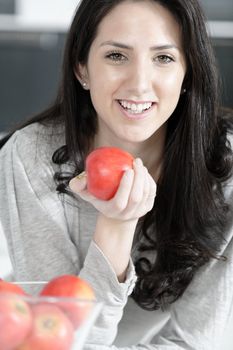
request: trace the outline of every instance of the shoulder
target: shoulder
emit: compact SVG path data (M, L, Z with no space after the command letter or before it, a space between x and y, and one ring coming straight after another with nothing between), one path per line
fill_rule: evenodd
M46 158L51 156L56 149L60 147L65 144L65 139L64 134L65 136L64 127L61 125L54 125L50 124L48 125L44 125L40 123L34 123L20 130L15 133L15 138L14 142L16 143L19 150L25 154L33 154L42 156L42 158Z
M24 178L29 180L30 184L40 177L40 181L52 183L53 174L58 170L59 170L57 165L53 163L52 158L54 152L65 143L64 128L62 125L57 126L53 125L43 125L39 123L34 123L15 132L3 147L0 152L0 164L1 172L4 177L9 177L12 173L17 174L18 173L24 174Z
M41 163L42 161L51 160L53 154L55 150L62 146L65 142L64 133L64 129L62 125L58 126L52 125L43 125L39 123L34 123L25 127L15 132L4 146L1 151L2 154L8 155L12 153L15 154L17 153L19 158L22 160L25 165L29 162L35 164L38 162Z

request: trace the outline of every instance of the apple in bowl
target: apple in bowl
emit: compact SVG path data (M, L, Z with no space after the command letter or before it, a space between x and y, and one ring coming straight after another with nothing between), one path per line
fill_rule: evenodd
M88 283L87 283L82 279L76 276L72 275L64 275L55 278L46 284L40 293L40 296L49 297L54 296L52 297L74 298L78 298L78 303L75 299L74 301L69 303L64 302L64 304L60 303L59 305L66 314L68 315L75 327L79 327L88 316L93 306L92 304L95 300L95 295L93 290Z
M63 350L70 350L77 349L81 350L93 325L101 310L102 304L96 301L94 292L87 282L77 276L69 275L64 275L55 278L50 281L43 284L35 282L20 282L20 284L3 281L2 289L0 284L0 349L9 350L46 350L50 349ZM28 293L29 287L31 290L36 286L39 291L37 294L32 295Z

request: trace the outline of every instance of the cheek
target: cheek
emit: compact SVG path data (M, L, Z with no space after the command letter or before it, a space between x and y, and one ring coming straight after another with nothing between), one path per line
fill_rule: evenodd
M175 74L169 74L165 77L161 78L161 81L159 95L159 99L160 103L159 106L160 113L162 113L166 119L172 114L176 107L180 98L181 90L184 77L184 73L183 71L179 71Z
M124 76L123 72L118 69L111 66L105 66L101 64L97 65L96 65L94 71L93 69L89 71L89 80L90 86L93 90L96 89L100 89L110 93L110 92L115 89L113 88L119 86L120 83L124 77Z
M90 91L92 102L97 112L105 108L111 108L112 104L115 99L119 98L119 88L121 87L122 81L122 77L118 74L114 72L111 73L111 74L107 71L104 72L104 74L102 70L101 74L97 73L96 75L92 75L93 78L90 79L89 82Z
M178 95L179 97L180 93L182 84L184 77L184 73L179 71L176 72L176 73L168 75L161 80L162 81L163 91L167 92L170 96L174 96L174 97Z

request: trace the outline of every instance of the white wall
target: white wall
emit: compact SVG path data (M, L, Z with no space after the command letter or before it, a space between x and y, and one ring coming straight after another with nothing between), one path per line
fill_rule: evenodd
M232 350L233 348L233 314L228 324L223 341L222 347L218 350Z
M4 278L3 279L10 275L12 270L12 266L9 258L8 253L7 245L5 237L3 233L2 227L0 221L0 278Z
M42 23L50 21L60 23L64 23L71 22L72 17L76 8L80 1L78 0L36 0L16 0L16 13L21 16L23 16L26 20L26 18L31 21L35 20L36 21L41 21Z

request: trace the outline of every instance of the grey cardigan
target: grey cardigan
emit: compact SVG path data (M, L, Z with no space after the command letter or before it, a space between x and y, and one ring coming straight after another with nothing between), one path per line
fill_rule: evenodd
M134 251L130 262L125 283L119 283L110 264L101 251L92 240L97 214L95 208L80 199L62 198L57 194L53 176L60 168L51 161L52 153L64 143L64 131L62 126L55 129L37 124L33 124L15 133L0 152L0 219L8 244L9 253L13 267L15 280L48 280L55 276L67 273L80 275L92 285L96 293L97 299L104 302L104 308L89 337L84 350L105 350L109 349L140 350L145 349L152 350L217 350L222 339L223 333L233 309L233 215L231 214L228 230L224 234L227 242L222 248L222 253L228 258L226 262L213 260L200 269L181 298L170 306L166 311L146 311L138 307L130 297L136 281L136 277L133 263ZM233 209L233 180L225 186L225 194ZM63 171L70 170L69 165L60 167Z

